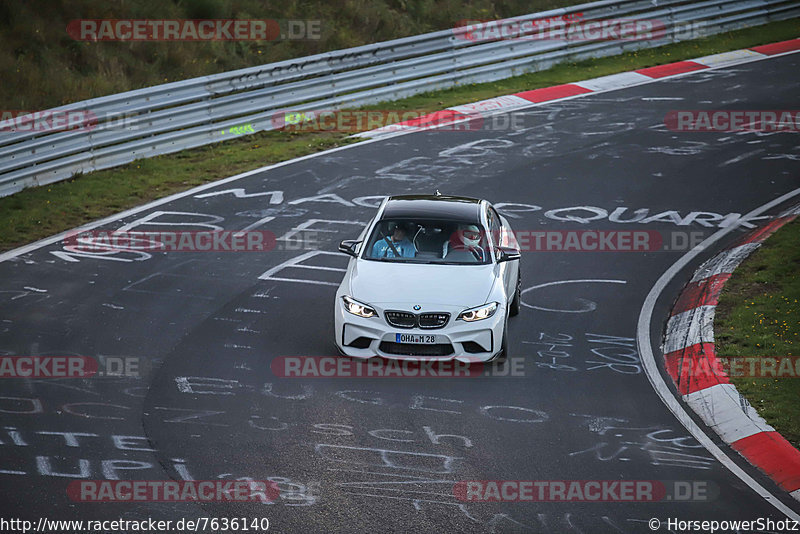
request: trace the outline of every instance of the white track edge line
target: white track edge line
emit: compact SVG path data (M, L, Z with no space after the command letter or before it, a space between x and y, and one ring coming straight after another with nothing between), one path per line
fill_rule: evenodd
M179 192L124 211L57 234L0 254L0 263L37 249L54 243L73 233L90 230L99 226L122 219L160 205L209 189L259 173L315 157L327 155L340 150L373 143L383 140L385 138L376 138L374 139L366 139L362 142L345 145L280 162L248 171L232 176L197 186L188 190Z
M710 246L740 226L732 225L713 234L683 256L663 273L649 292L641 309L637 326L637 344L644 370L654 389L666 406L696 439L722 464L760 496L789 518L800 522L800 515L794 511L762 486L730 458L695 422L673 394L660 373L653 354L650 330L654 308L658 298L672 279L696 257ZM748 220L800 194L800 187L783 195L747 213L741 220Z

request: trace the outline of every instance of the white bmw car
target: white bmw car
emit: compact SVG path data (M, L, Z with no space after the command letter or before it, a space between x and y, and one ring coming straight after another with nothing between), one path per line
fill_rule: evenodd
M383 357L396 359L437 360L454 359L465 362L483 362L501 360L507 355L507 317L518 314L520 307L520 252L508 221L486 200L435 194L395 196L385 199L374 218L362 232L359 239L342 241L338 249L352 257L336 295L334 308L336 345L343 354L355 358Z

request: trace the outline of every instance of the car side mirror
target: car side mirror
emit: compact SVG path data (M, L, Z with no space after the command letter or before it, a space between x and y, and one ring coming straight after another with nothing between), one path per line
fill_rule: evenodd
M505 262L509 261L518 260L521 258L521 254L519 250L513 248L507 247L498 247L497 252L497 262Z
M358 240L343 240L339 245L339 251L349 255L356 258L358 254L357 250L358 246L362 242Z

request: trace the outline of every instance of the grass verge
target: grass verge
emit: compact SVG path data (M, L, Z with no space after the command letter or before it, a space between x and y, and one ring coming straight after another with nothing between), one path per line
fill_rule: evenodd
M715 316L715 340L717 353L721 355L757 357L800 356L800 261L800 221L796 220L777 231L752 255L741 264L724 287ZM762 417L796 447L800 448L800 378L756 378L732 377L731 381L756 409Z
M9 197L0 198L0 252L16 247L176 192L252 169L353 142L345 133L316 132L263 132L209 146L164 156L140 160L127 165L83 175L47 186L27 189ZM752 46L794 38L800 35L800 19L792 19L691 41L610 57L563 64L547 70L485 84L468 85L419 95L391 103L391 108L397 110L432 111L496 96L565 83Z

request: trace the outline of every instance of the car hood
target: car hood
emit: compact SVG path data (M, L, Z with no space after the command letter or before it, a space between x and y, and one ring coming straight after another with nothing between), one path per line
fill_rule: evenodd
M495 281L495 265L438 265L384 262L364 260L358 260L353 267L349 283L350 296L366 303L382 307L405 304L409 307L418 304L424 307L428 305L461 306L465 308L477 306L486 302Z

